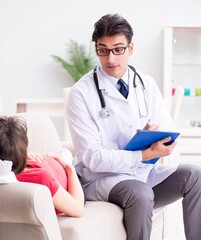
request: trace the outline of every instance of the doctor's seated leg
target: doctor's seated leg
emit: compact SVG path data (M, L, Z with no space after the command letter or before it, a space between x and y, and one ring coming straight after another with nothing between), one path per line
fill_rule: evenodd
M136 180L124 180L115 185L112 189L109 195L109 202L113 203L123 208L124 212L124 223L127 234L127 240L149 240L152 226L152 221L153 209L154 201L153 203L154 195L152 189L144 183Z
M172 203L181 198L182 198L184 227L185 230L186 240L196 240L201 239L201 227L200 229L201 221L200 215L201 211L201 170L200 166L189 164L180 164L175 172L162 182L154 187L153 189L155 197L155 203L154 208L159 208L167 205Z

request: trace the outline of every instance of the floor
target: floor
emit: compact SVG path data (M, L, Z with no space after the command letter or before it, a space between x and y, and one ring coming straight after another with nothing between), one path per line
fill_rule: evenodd
M186 240L184 233L183 225L182 212L182 207L181 200L178 201L166 207L165 214L165 223L164 236L165 234L164 240L176 240L174 239L182 240Z

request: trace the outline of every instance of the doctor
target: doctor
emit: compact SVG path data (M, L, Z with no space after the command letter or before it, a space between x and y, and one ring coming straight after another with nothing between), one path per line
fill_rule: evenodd
M92 39L95 43L96 53L100 62L98 66L80 79L72 88L69 98L67 109L68 121L74 145L77 152L78 161L76 165L76 169L84 188L87 200L102 200L115 203L124 209L124 222L128 240L149 240L151 231L153 210L171 203L183 197L184 223L187 240L196 240L201 239L201 168L190 165L171 166L156 164L145 164L151 158L169 156L177 143L175 142L165 147L164 143L170 140L170 136L155 143L143 151L126 151L122 149L138 129L161 130L173 130L173 123L165 105L161 94L154 80L150 77L128 66L129 56L133 54L134 45L132 41L133 31L129 23L122 17L116 14L107 14L95 23ZM118 82L119 78L124 81L123 86Z

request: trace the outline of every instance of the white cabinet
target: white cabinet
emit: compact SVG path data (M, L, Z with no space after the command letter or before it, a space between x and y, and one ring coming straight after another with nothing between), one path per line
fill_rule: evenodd
M170 159L174 162L181 163L191 163L201 165L201 128L193 127L191 128L180 128L179 130L181 133L178 143L173 153L172 154Z
M184 95L177 123L178 130L182 133L177 148L176 153L171 156L171 159L178 162L192 163L201 164L201 27L168 27L164 29L164 69L163 90L163 94L166 101L170 108L174 97L174 91L176 87L183 86L184 90Z
M164 67L163 90L163 94L166 101L169 106L171 106L172 101L175 88L179 86L184 86L185 92L182 104L178 121L178 127L188 127L194 125L196 126L201 125L201 27L167 27L164 31Z

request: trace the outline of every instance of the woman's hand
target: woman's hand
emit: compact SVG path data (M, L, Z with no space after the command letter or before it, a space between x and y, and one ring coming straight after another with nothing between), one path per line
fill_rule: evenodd
M35 161L40 162L46 162L45 159L44 155L42 155L30 152L27 152L27 160Z
M60 187L56 193L53 197L53 202L55 207L69 216L75 217L79 217L83 214L84 208L84 193L78 178L74 167L70 158L69 157L69 161L62 158L58 155L54 153L48 153L47 156L49 156L60 163L63 166L67 176L68 187L67 191L60 186Z
M46 155L51 157L62 165L65 170L68 169L74 169L74 167L72 163L72 160L70 159L65 159L65 160L61 157L55 153L53 152L51 152L47 154Z

